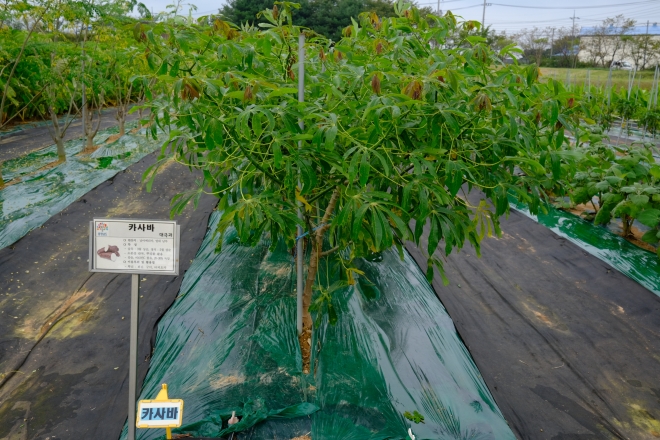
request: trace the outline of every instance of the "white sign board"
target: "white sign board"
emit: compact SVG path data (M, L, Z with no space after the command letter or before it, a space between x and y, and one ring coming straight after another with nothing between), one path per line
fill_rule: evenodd
M148 400L141 400L138 404L138 415L136 423L137 428L169 428L180 427L182 423L183 409L183 400L179 399L171 399L166 401Z
M173 275L178 275L179 259L178 253L180 232L176 221L145 220L129 219L94 219L90 224L90 271L97 272Z

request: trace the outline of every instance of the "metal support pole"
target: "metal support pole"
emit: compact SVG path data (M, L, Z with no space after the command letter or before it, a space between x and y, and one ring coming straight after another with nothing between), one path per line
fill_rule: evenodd
M139 292L140 276L133 273L131 287L131 307L130 330L130 344L129 367L129 394L128 417L128 440L135 440L136 436L136 412L137 390L137 363L138 341L139 300Z
M573 60L571 64L570 63L569 68L575 68L577 63L577 59L579 54L579 47L577 52L575 54L575 20L581 18L577 17L576 18L575 9L574 12L573 17L568 17L572 19L572 28L571 32L572 34L571 49L571 53L573 56Z
M644 69L646 64L647 56L647 49L649 37L649 31L648 33L649 25L649 20L647 20L646 30L644 51L643 58L643 62L641 68L642 69Z
M485 17L486 7L487 5L486 0L484 0L483 5L482 22L482 28L485 29Z
M87 136L87 107L86 96L85 73L85 44L87 32L87 26L85 26L82 45L82 61L81 72L82 94L82 124L83 136Z
M552 33L550 47L550 55L551 61L553 56L553 52L554 38L555 28L553 26L552 31Z
M297 331L299 335L302 334L303 326L303 292L304 288L303 271L303 243L301 237L303 233L302 226L297 226L297 232L298 238L296 244L296 253L297 307ZM305 41L305 37L302 33L299 35L298 72L298 98L299 102L304 102L304 77L305 71L304 67L305 59L305 53L304 49ZM302 223L303 218L302 203L298 200L298 217ZM301 119L299 125L301 129L304 129L304 123ZM302 148L302 142L299 140L298 148ZM298 188L301 188L300 179L298 180Z

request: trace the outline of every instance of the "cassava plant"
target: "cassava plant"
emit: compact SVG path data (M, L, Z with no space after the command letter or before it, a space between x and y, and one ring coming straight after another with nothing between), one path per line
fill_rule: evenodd
M76 82L73 77L71 67L74 62L70 59L58 57L52 52L50 62L42 70L42 84L43 88L38 110L44 119L50 119L49 130L50 135L56 145L59 163L66 161L64 142L68 128L79 114L79 108L76 102L80 97L77 91ZM64 117L60 119L59 114L64 110Z
M344 282L352 285L361 273L353 262L395 247L402 253L407 240L420 245L424 228L428 226L428 279L434 276L434 267L443 278L442 257L470 242L479 252L479 242L486 234L499 233L498 218L509 211L508 193L537 209L543 196L538 187L549 177L537 159L540 153L559 150L567 130L578 116L579 107L556 80L539 83L537 67L504 66L500 61L513 46L493 54L482 37L466 34L465 41L451 49L440 49L446 35L456 35L458 27L480 27L479 22L458 23L454 16L420 18L419 11L406 2L396 2L394 19L364 13L343 30L344 39L335 43L290 23L294 3L277 2L274 8L261 12L267 23L242 29L213 17L202 17L198 22L182 16L157 24L141 24L135 33L147 46L145 56L156 81L149 107L157 125L170 132L158 163L144 174L149 189L159 166L172 158L204 172L199 186L174 197L172 213L176 214L206 191L219 197L220 235L234 227L241 243L253 247L267 234L274 245L283 241L292 249L297 239L305 240L309 256L304 291L304 330L300 337L305 371L309 371L309 340L313 322L309 309L315 290L332 291L317 279L319 260L331 257L344 268ZM298 102L298 36L306 35L305 53L304 102ZM466 194L481 189L484 201L471 205ZM296 214L300 205L304 211L301 221ZM297 238L299 224L307 232Z
M635 144L623 147L613 146L597 141L584 147L583 155L577 162L577 172L568 178L573 203L591 203L595 211L595 215L586 217L596 224L606 225L614 218L620 218L622 226L622 236L627 239L633 236L632 227L635 220L655 229L660 221L660 167L656 164L649 144ZM647 234L641 239L654 244L658 242L657 231Z

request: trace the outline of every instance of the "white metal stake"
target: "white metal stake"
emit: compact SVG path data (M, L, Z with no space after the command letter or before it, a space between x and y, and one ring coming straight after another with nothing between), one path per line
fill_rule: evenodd
M585 77L584 84L585 92L588 93L587 83L588 83L589 70L587 68L587 71Z
M297 303L297 331L299 335L302 334L303 326L303 292L304 288L303 279L303 245L302 238L303 230L302 226L297 226L297 232L298 238L296 244L296 257ZM305 59L305 53L304 49L305 37L302 33L299 35L298 72L298 98L299 102L304 102L304 77L305 71L304 67ZM303 218L302 203L298 200L298 217L302 222ZM304 122L300 119L299 123L300 129L304 129ZM297 147L301 150L302 144L300 140ZM298 179L298 188L301 189L300 178Z
M140 275L136 274L132 274L131 293L131 310L130 333L129 377L129 394L128 417L128 440L135 440L136 436L136 411L137 389L137 362L138 340L139 301L139 295Z
M611 65L609 70L607 83L606 88L606 90L608 94L608 106L610 106L611 102L611 97L612 77L612 65Z
M653 102L653 93L655 89L655 85L657 74L657 66L655 70L651 89L649 93L649 99L647 105L647 110L650 110Z
M658 66L655 66L655 71L653 74L653 96L651 100L652 106L654 107L657 105L658 101L657 97L658 95Z
M629 101L631 94L634 83L636 73L636 69L632 69L634 70L629 71L629 77L628 92L628 96L627 98Z
M655 67L655 89L653 92L653 106L654 108L658 106L658 80L660 76L660 71L656 65Z

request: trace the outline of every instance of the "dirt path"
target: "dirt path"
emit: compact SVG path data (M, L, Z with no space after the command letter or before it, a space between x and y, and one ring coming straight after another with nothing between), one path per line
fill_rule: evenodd
M577 440L606 439L657 439L660 432L660 298L640 285L538 223L515 211L502 223L503 239L485 239L482 245L482 257L478 259L470 246L446 259L445 268L451 284L445 287L437 274L433 284L436 293L447 309L505 417L520 439ZM421 267L426 268L426 260L414 246L408 245L408 249ZM422 249L428 245L423 237Z
M153 193L143 192L140 181L142 172L157 159L153 153L94 189L10 247L0 251L0 384L0 439L20 435L26 439L117 439L127 414L128 343L130 307L130 275L88 273L88 224L93 217L146 218L169 218L169 200L176 193L194 185L195 176L182 166L170 165L156 180ZM140 383L146 372L155 324L175 298L182 277L144 276L141 286L139 360ZM197 210L188 209L178 219L182 233L180 256L182 273L188 268L205 234L208 217L216 201L214 197L203 197Z
M5 135L0 135L0 161L12 159L54 144L49 132L48 126L45 125ZM102 118L99 130L106 129L118 125L116 118L115 120L116 111L112 108L102 110ZM66 133L65 141L83 137L82 124L82 120L78 119L71 124ZM138 112L127 115L126 121L138 120Z

